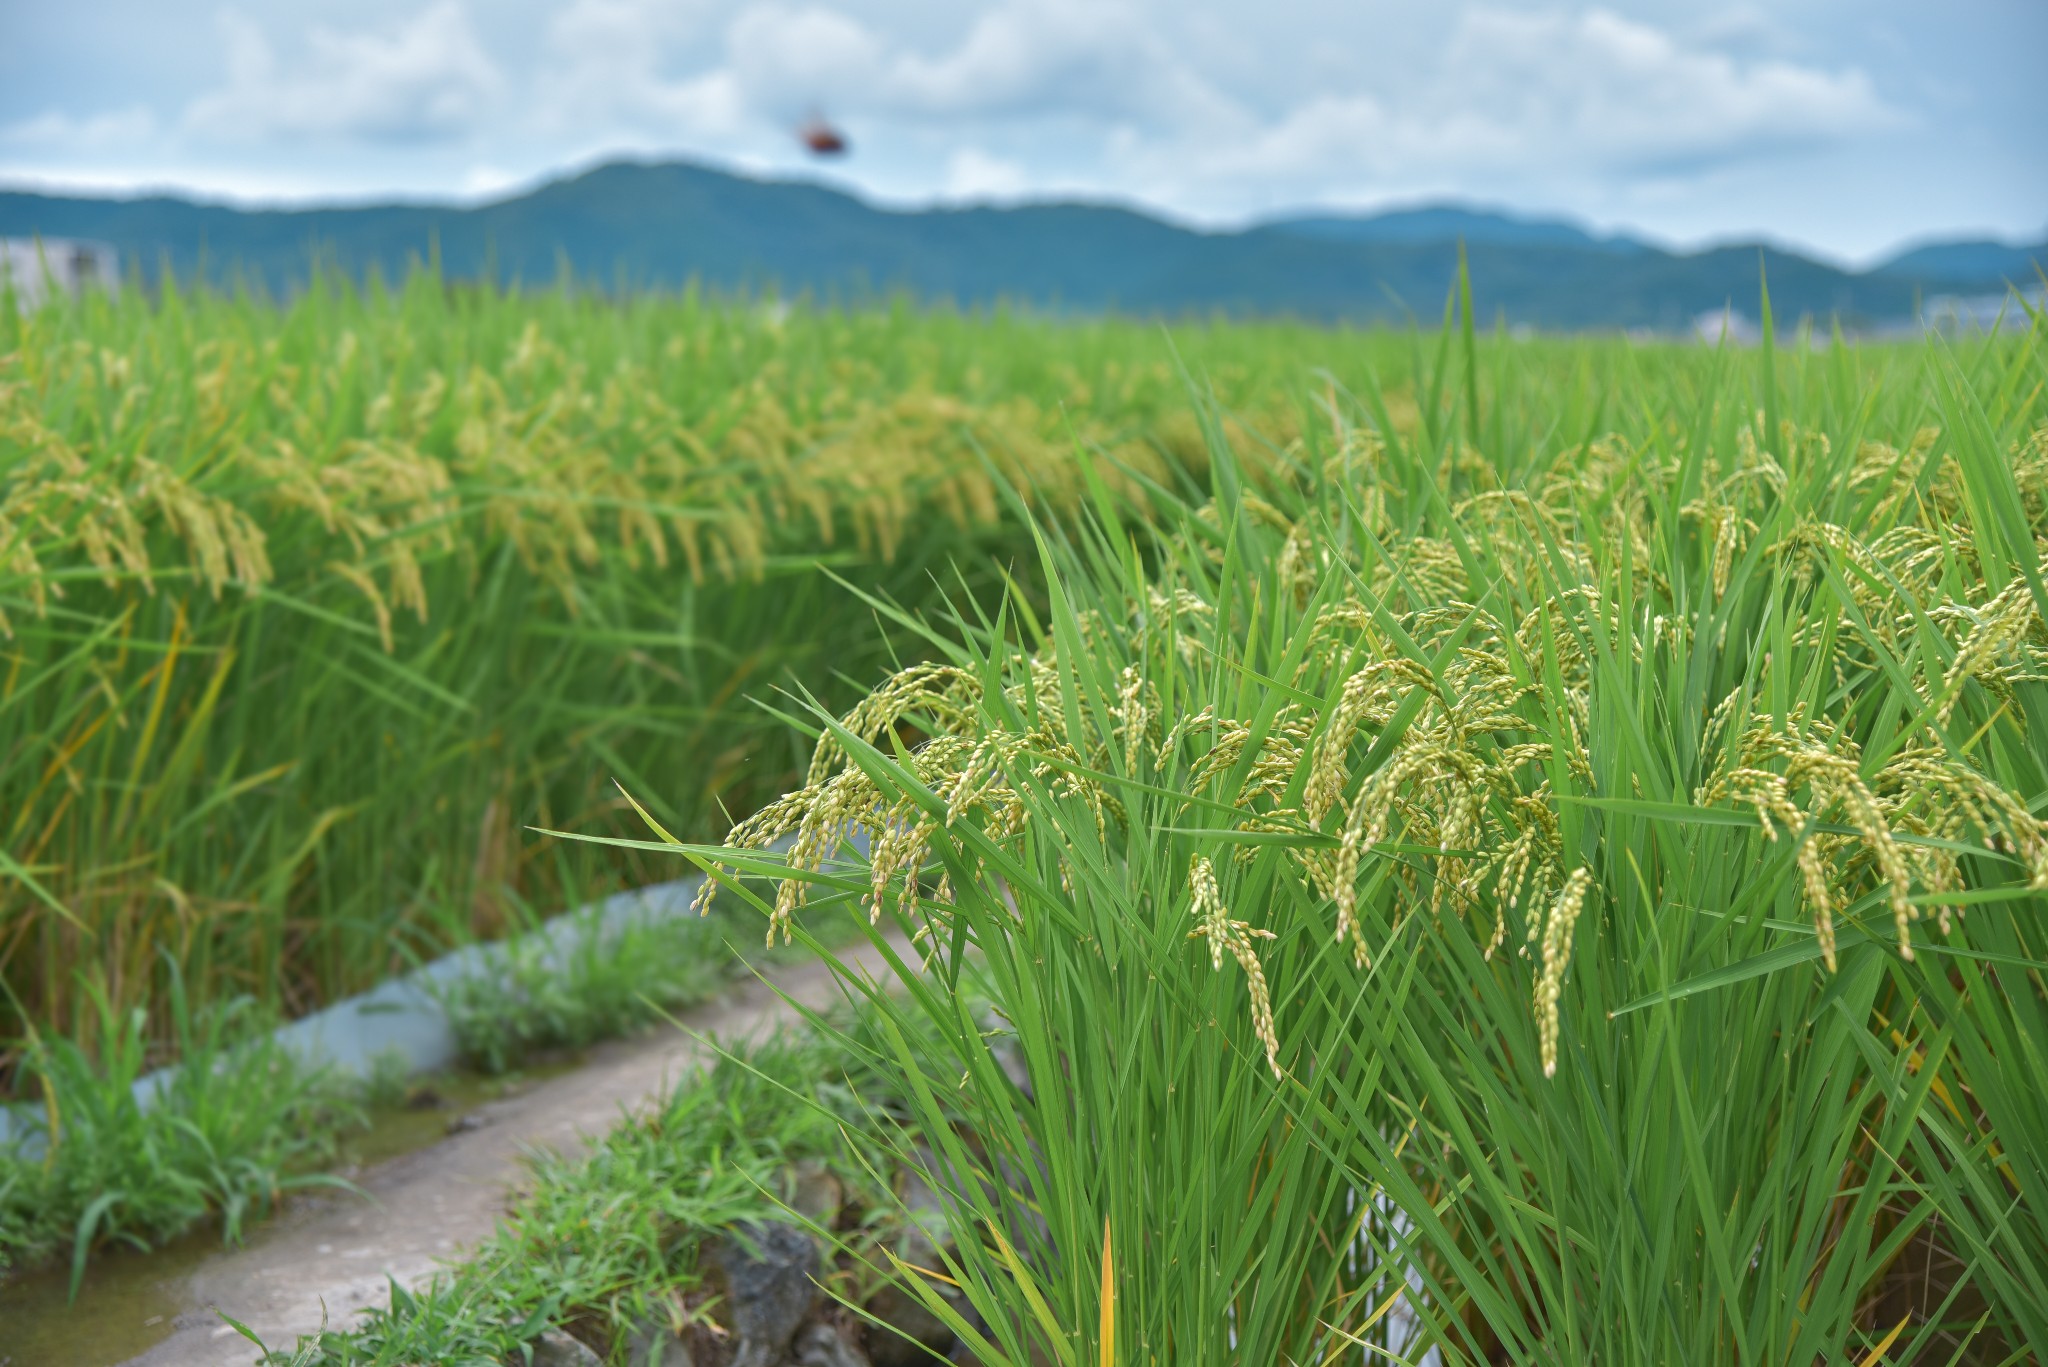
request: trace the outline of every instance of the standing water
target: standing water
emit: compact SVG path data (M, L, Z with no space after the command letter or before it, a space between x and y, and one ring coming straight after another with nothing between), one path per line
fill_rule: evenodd
M0 1367L117 1367L169 1337L182 1321L214 1319L211 1310L187 1303L184 1293L191 1273L223 1247L218 1226L205 1226L149 1254L119 1247L96 1256L89 1265L75 1301L71 1297L68 1259L40 1272L0 1281ZM492 1079L470 1073L446 1075L417 1084L405 1101L373 1110L369 1127L345 1140L335 1170L345 1177L440 1141L463 1116L482 1103L518 1091L535 1081L572 1069L576 1060L565 1056L517 1074ZM222 1363L254 1362L255 1350L222 1321ZM357 1199L328 1187L298 1201L300 1205ZM276 1222L265 1222L249 1231L249 1242L260 1246Z
M29 1276L0 1283L0 1367L112 1367L147 1350L172 1332L175 1319L183 1309L175 1292L191 1269L220 1248L218 1231L205 1228L150 1254L120 1248L98 1257L89 1266L75 1302L71 1299L69 1266L57 1266Z

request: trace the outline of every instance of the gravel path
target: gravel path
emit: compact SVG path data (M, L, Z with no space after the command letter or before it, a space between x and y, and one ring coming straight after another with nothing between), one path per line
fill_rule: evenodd
M169 1338L125 1367L249 1367L254 1349L211 1312L217 1306L280 1348L320 1326L323 1310L336 1327L387 1296L386 1277L414 1285L490 1233L511 1192L524 1178L523 1151L542 1146L572 1155L630 1111L661 1095L704 1062L708 1052L695 1034L730 1039L760 1035L789 1022L795 1015L764 983L753 981L680 1017L682 1029L596 1047L585 1065L475 1110L480 1125L370 1170L355 1179L373 1200L345 1197L310 1199L252 1235L247 1245L200 1263L177 1295L184 1306ZM772 971L769 979L798 1002L819 1007L838 999L831 971L818 962ZM841 952L873 974L887 974L879 955L867 947Z

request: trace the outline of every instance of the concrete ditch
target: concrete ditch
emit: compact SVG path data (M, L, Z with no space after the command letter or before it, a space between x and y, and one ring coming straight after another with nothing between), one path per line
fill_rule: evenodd
M768 971L677 1017L677 1028L593 1047L579 1067L469 1111L469 1125L438 1142L380 1164L353 1179L369 1199L337 1193L297 1198L279 1217L253 1231L243 1247L211 1253L173 1271L145 1298L95 1311L89 1301L78 1308L87 1315L132 1313L158 1322L128 1327L131 1346L137 1332L157 1340L143 1351L96 1359L81 1342L69 1340L61 1317L44 1326L11 1324L0 1358L17 1367L246 1367L256 1353L216 1312L230 1314L279 1348L327 1323L338 1328L388 1295L387 1278L415 1287L490 1233L524 1175L526 1154L543 1147L574 1157L628 1114L657 1101L714 1057L704 1039L757 1039L799 1019L782 994L810 1009L824 1008L839 998L832 966L816 961ZM848 968L886 977L885 960L869 945L840 953ZM94 1324L93 1338L112 1342L102 1326Z
M327 1322L338 1326L387 1294L387 1279L415 1285L490 1232L536 1146L574 1156L628 1112L658 1098L712 1057L701 1038L742 1039L778 1029L796 1018L778 992L815 1009L837 999L830 965L812 962L767 970L678 1015L678 1027L588 1048L576 1067L462 1111L454 1129L349 1176L370 1200L342 1195L298 1196L238 1248L220 1249L217 1231L197 1231L160 1254L115 1254L110 1276L91 1278L78 1306L44 1288L0 1283L0 1367L115 1367L119 1364L249 1364L256 1354L215 1312L225 1311L279 1347ZM703 876L628 890L550 919L520 937L463 947L373 988L276 1028L271 1039L305 1064L367 1075L375 1068L414 1077L446 1074L463 1060L445 1002L467 984L501 980L512 958L543 970L560 969L642 927L689 916ZM33 1160L47 1145L45 1111L35 1102L0 1107L0 1143ZM141 1108L151 1107L176 1075L175 1065L143 1075L132 1088ZM869 947L841 952L842 961L875 973L884 963Z
M439 1072L455 1066L461 1056L456 1037L442 998L465 982L498 978L511 954L535 954L543 966L566 967L576 955L613 941L633 927L686 916L701 884L701 874L620 893L590 906L555 916L520 938L463 947L379 986L277 1028L273 1038L307 1065L332 1067L365 1076L380 1063L412 1075ZM39 1157L46 1139L46 1115L39 1103L27 1102L0 1108L0 1144L18 1143L25 1157ZM175 1076L174 1066L147 1073L133 1084L136 1100L147 1109Z

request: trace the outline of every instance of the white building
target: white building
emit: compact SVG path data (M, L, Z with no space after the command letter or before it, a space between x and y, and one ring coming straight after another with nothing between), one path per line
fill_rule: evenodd
M120 283L117 251L109 244L83 239L46 238L0 238L0 287L11 285L18 303L24 310L38 308L55 290L73 296L90 287L117 293Z
M1699 340L1709 345L1729 344L1739 346L1755 346L1761 339L1761 329L1759 325L1731 307L1701 312L1694 318L1693 329Z
M2023 331L2032 325L2032 318L2021 299L2036 310L2048 305L2048 286L2031 290L1973 296L1938 295L1927 298L1922 305L1920 323L1925 330L1952 335L1999 330Z

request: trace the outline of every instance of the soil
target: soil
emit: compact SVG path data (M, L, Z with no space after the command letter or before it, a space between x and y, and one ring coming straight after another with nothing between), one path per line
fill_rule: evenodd
M677 1018L680 1028L595 1047L583 1066L470 1110L458 1131L415 1151L379 1163L353 1178L369 1199L341 1194L299 1200L279 1218L253 1232L245 1246L187 1262L158 1283L135 1317L160 1316L149 1332L166 1335L122 1367L248 1367L256 1356L253 1348L213 1312L230 1314L277 1349L328 1322L338 1328L388 1296L387 1277L414 1286L488 1235L526 1173L522 1154L541 1146L572 1156L630 1112L660 1097L710 1056L701 1035L730 1039L761 1036L796 1018L775 989L810 1007L822 1007L838 998L830 968L812 962L777 969ZM108 1342L99 1325L80 1324L78 1337L48 1358L33 1343L9 1342L13 1367L113 1367L119 1359L94 1353L88 1341ZM878 954L864 947L840 951L842 958L880 976L888 972Z

